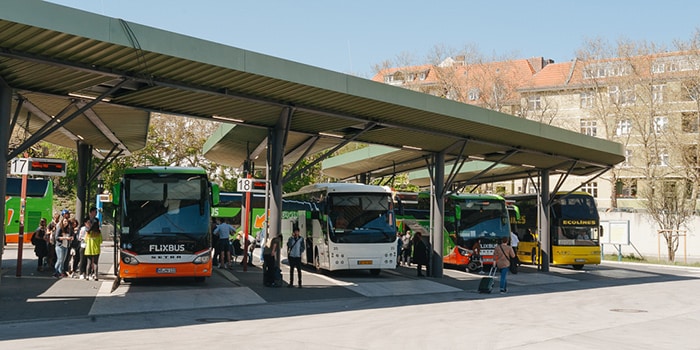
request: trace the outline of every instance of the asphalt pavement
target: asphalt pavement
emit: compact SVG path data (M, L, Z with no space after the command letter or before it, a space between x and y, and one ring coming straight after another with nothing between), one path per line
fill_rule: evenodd
M564 267L551 267L549 272L538 271L536 267L523 265L518 275L508 275L509 290L508 294L480 294L476 291L481 275L446 269L442 278L417 277L413 267L400 267L375 276L363 271L317 273L311 268L304 268L302 288L271 288L262 286L262 273L257 255L252 266L234 265L234 269L215 269L213 276L203 283L188 279L167 279L136 281L115 285L112 267L112 247L106 242L100 258L100 281L51 278L51 271L38 272L31 245L23 250L22 275L17 277L17 246L8 245L3 256L0 284L0 349L54 349L62 344L77 349L190 349L194 347L224 346L239 349L283 348L288 349L432 349L458 346L479 349L577 349L606 348L629 349L700 349L693 330L700 329L700 269L694 268L608 262L579 271ZM283 264L284 280L289 280L287 267Z

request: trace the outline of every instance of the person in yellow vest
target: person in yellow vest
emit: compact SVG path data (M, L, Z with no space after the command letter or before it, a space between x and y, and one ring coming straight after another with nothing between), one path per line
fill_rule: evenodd
M87 262L86 281L91 278L97 282L99 277L98 272L98 266L100 251L100 247L102 243L102 236L99 227L99 223L97 219L92 219L89 223L89 230L85 238L86 246L85 251L85 255Z

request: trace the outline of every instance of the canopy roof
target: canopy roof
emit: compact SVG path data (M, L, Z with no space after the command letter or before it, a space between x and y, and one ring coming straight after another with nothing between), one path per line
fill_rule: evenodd
M424 157L443 151L448 161L461 155L519 166L524 165L547 169L571 169L574 174L583 175L607 168L625 159L620 144L449 100L281 59L120 20L39 1L12 0L5 3L0 14L0 78L14 89L13 114L18 103L23 103L16 123L28 126L31 132L37 132L39 119L47 120L54 116L68 116L80 109L73 119L49 135L46 140L73 148L79 138L99 149L120 148L126 151L144 147L150 111L223 121L237 125L223 125L207 142L204 151L206 157L223 164L238 166L253 152L262 163L269 128L275 127L282 113L292 112L285 152L287 163L310 152L332 147L348 140L403 149L385 161L334 171L333 176L342 178L395 164L402 158L406 169L424 167Z

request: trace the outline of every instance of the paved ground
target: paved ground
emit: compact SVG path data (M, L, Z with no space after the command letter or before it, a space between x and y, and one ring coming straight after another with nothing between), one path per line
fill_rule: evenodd
M481 276L447 269L443 278L417 278L413 269L403 267L374 276L364 272L350 272L317 274L306 268L303 275L304 288L263 288L260 267L235 266L233 270L219 270L204 284L188 280L153 280L124 283L115 288L111 276L111 247L105 247L100 260L102 276L99 282L52 278L49 272L38 273L31 246L23 252L22 277L16 277L16 246L9 245L3 257L0 285L0 349L52 349L64 344L74 349L135 349L212 347L224 343L239 349L255 348L318 349L322 348L365 349L432 349L458 346L480 349L549 349L560 348L685 349L700 348L693 330L700 329L700 269L634 264L607 263L579 271L554 267L544 274L531 266L523 266L520 274L509 276L509 294L479 294L475 291Z

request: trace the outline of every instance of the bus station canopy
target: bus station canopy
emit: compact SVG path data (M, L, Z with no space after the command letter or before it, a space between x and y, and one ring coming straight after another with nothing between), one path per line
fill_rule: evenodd
M412 152L396 148L377 145L368 145L370 146L349 152L324 160L322 164L322 170L325 175L337 177L350 176L355 176L358 169L365 169L367 174L372 178L389 178L398 173L406 172L410 183L425 189L431 185L431 175L425 160L419 161L425 155L418 152ZM537 176L537 170L532 167L520 165L508 165L473 159L468 159L462 164L453 162L445 166L444 174L454 173L453 183L480 184L526 178Z
M12 120L38 134L47 121L59 127L44 138L48 141L71 148L79 139L102 151L115 147L130 152L145 145L150 112L220 121L224 123L205 144L204 153L207 158L222 164L239 167L247 157L258 156L256 162L264 163L266 142L283 113L291 113L290 123L286 125L285 162L294 162L296 158L350 141L389 146L401 151L353 167L331 170L334 177L345 178L376 169L399 166L409 170L424 167L426 157L442 151L447 161L465 157L519 167L568 171L576 175L585 175L606 169L624 160L622 146L617 143L441 98L187 36L40 1L8 0L0 13L0 80L13 89Z

